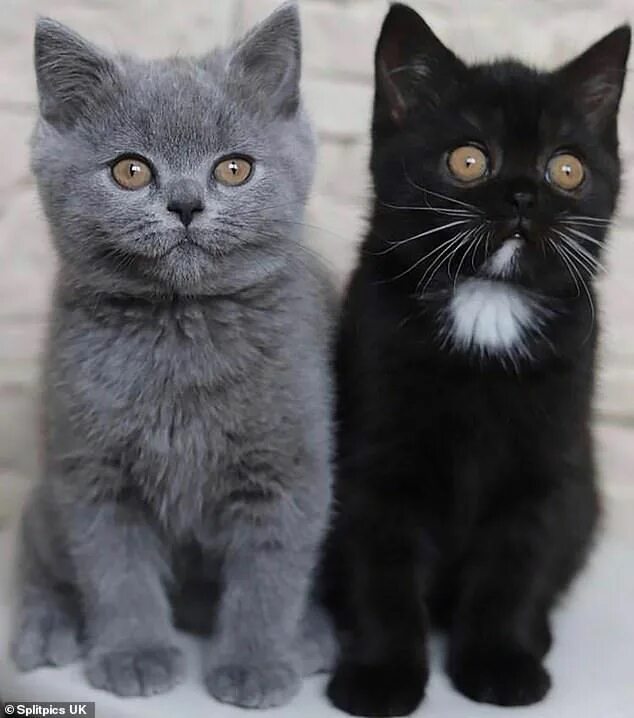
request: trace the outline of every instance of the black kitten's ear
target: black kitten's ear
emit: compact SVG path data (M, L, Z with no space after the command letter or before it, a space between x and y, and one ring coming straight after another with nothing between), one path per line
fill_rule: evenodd
M266 104L282 115L291 115L297 110L300 100L301 56L301 29L298 9L295 2L288 2L283 5L248 33L236 46L230 61L230 70L240 72L246 80L254 95L260 96Z
M562 67L558 72L568 96L574 98L592 127L599 130L615 119L622 93L631 41L631 29L629 25L622 25L600 40L579 56Z
M428 102L435 102L448 80L452 81L456 70L464 64L441 42L417 12L404 4L393 4L384 20L375 55L376 95L376 112L386 111L391 120L397 124L402 124L410 107L422 94Z
M62 24L48 18L40 18L36 26L34 49L34 59L41 113L42 117L52 124L68 128L92 109L104 93L116 84L117 72L113 61L93 45Z

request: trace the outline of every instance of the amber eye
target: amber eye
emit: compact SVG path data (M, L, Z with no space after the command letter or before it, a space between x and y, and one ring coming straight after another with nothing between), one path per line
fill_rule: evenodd
M566 191L571 191L577 188L583 183L585 176L584 165L578 158L571 154L561 154L553 156L548 163L546 175L549 182L555 186Z
M237 186L243 184L250 178L253 168L253 163L242 157L229 157L219 162L214 169L214 175L217 181L224 185L233 186Z
M448 161L448 166L453 176L462 182L469 183L483 178L488 173L488 159L484 151L477 147L472 145L464 145L455 149L449 154Z
M119 160L112 166L112 175L116 182L122 187L129 190L137 190L147 186L152 181L153 173L149 165L141 159L133 157L127 157Z

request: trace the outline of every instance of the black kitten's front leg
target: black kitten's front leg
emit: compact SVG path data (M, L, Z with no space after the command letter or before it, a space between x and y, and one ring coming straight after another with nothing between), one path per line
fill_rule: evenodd
M426 652L427 616L422 597L420 554L417 548L414 533L402 528L388 532L377 522L355 530L347 538L350 551L346 591L353 608L353 624L335 673L328 687L328 694L335 706L353 715L366 716L396 716L407 715L415 710L423 697L428 675Z
M548 585L552 571L552 557L558 550L547 538L549 533L538 508L530 509L524 506L521 515L517 512L483 530L466 561L451 632L448 671L455 686L464 694L475 701L507 706L529 705L540 701L547 693L551 684L550 677L541 662L551 643L548 614L554 595L553 589Z

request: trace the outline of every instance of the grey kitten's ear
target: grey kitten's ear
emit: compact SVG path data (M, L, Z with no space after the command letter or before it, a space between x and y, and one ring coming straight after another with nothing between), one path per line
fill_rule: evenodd
M116 84L117 72L113 61L96 47L62 24L48 18L39 18L36 27L34 49L34 57L41 116L52 124L64 127L71 127L91 110L110 88Z
M589 124L596 130L603 130L616 119L624 82L631 41L631 29L629 25L622 25L604 37L579 56L560 68L557 73L567 97L571 97L575 104L580 107Z
M418 13L406 5L398 3L392 5L383 23L375 54L375 118L386 117L399 126L403 123L411 106L422 100L433 103L437 101L443 89L453 82L460 70L464 65L437 37Z
M301 56L301 29L298 9L295 1L283 5L248 33L234 48L229 65L230 71L237 71L247 80L253 89L253 93L262 97L263 101L278 113L284 115L290 115L297 111L300 100Z

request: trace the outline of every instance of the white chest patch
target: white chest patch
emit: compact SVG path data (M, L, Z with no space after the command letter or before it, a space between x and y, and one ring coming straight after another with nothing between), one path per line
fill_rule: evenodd
M448 337L456 347L465 350L471 349L483 353L519 355L528 355L526 344L527 333L540 327L540 310L533 298L520 289L502 282L483 279L469 279L461 284L456 290L449 306L449 318Z

